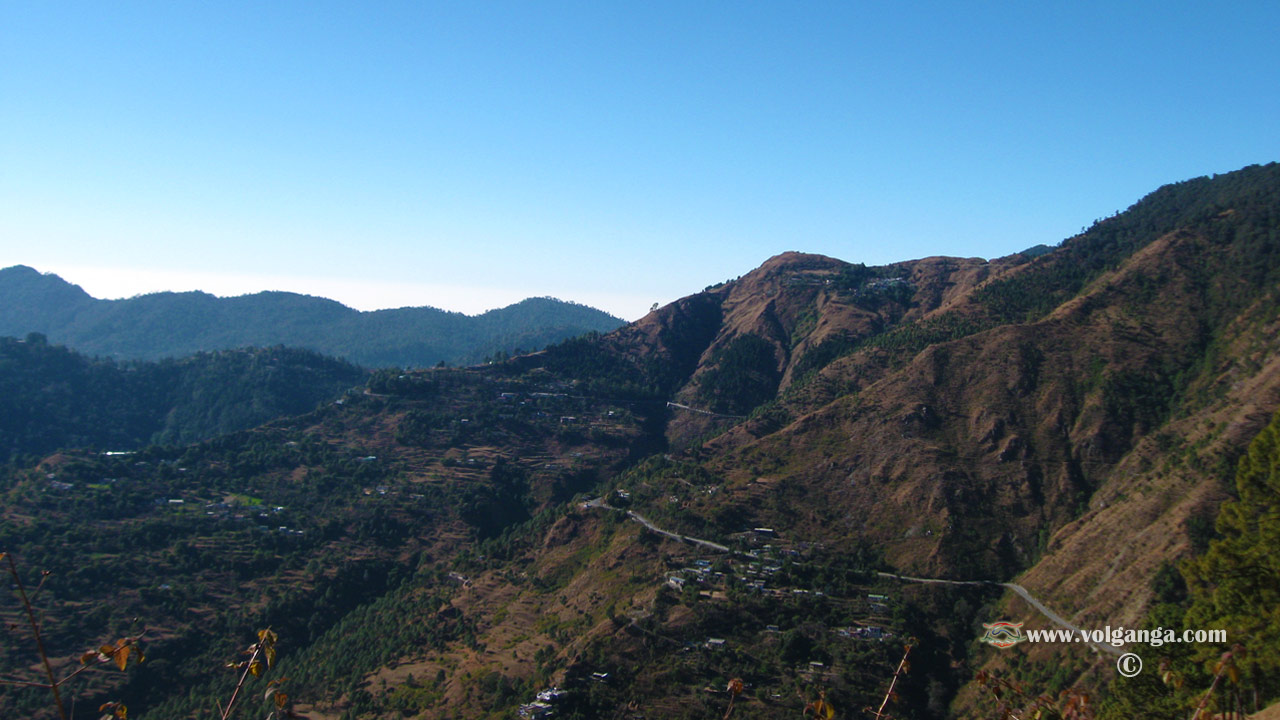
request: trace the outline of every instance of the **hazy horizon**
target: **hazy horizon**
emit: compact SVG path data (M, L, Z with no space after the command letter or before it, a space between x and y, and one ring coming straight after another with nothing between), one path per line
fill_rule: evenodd
M263 292L286 292L328 299L362 312L391 309L428 307L472 316L503 308L527 299L545 297L590 306L629 321L637 318L628 318L601 305L548 293L521 295L507 288L482 289L471 286L424 285L360 282L335 278L270 277L259 275L217 275L194 272L150 272L143 270L64 266L65 272L17 262L47 275L54 275L81 288L97 300L118 300L155 293L199 291L222 298L252 295ZM448 302L431 302L430 297L444 298Z
M326 296L358 308L429 305L473 314L530 296L558 296L634 320L650 308L747 272L769 257L792 248L874 265L935 255L996 258L1038 244L1055 244L1167 183L1280 159L1272 131L1280 106L1280 52L1273 40L1280 4L1248 2L1222 9L1189 3L998 7L821 4L797 7L662 3L648 5L491 3L459 6L397 1L370 7L320 2L169 4L67 2L0 7L0 158L0 265L21 263L63 276L101 297L197 288L220 295L276 289Z
M593 307L629 322L635 321L648 313L654 302L662 305L698 292L705 287L731 278L708 278L700 285L670 299L643 303L643 295L627 298L617 294L595 294L596 302L549 292L522 294L512 288L365 282L327 277L274 277L250 274L216 274L185 271L169 272L67 265L63 271L18 262L11 265L25 265L47 275L54 275L81 288L95 299L116 300L154 293L200 291L219 297L235 297L280 291L329 299L363 312L390 309L427 307L474 316L512 305L526 299L546 297ZM772 255L760 258L749 270L753 270L769 259ZM888 264L922 258L901 258ZM848 262L859 262L846 258L835 258Z

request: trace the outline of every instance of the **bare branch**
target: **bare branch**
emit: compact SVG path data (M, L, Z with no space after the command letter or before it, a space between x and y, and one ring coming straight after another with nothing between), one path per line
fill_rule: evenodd
M51 686L45 683L41 683L21 680L13 680L4 678L0 678L0 685L21 686L41 688L46 689L50 689Z
M249 659L245 664L244 669L238 682L231 696L225 709L222 709L221 720L228 720L240 693L254 665L258 660L259 656L264 652L266 641L261 638L253 645L249 647L252 651Z
M49 687L54 697L59 713L63 720L67 720L68 716L41 636L39 623L36 618L34 609L16 568L16 565L11 554L5 553L3 557L8 560L9 571L17 586L35 638L39 654L49 681Z
M30 599L33 603L39 595L51 573L49 570L42 571L40 582L32 592L30 596Z
M875 711L874 716L877 720L889 717L883 713L886 707L894 695L894 689L900 677L906 670L908 657L913 647L914 640L906 645L904 653L890 683L889 687L879 708Z

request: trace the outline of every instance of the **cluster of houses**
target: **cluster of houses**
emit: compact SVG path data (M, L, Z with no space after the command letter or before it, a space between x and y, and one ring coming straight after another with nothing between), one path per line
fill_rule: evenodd
M76 483L58 480L58 473L47 473L45 477L49 482L49 489L61 492L73 491L76 487ZM117 483L119 479L114 477L103 477L97 482L86 482L84 486L93 489L102 489L109 485ZM109 451L101 454L105 456L113 457L133 455L135 451ZM176 460L163 459L158 462L164 466L176 466ZM140 461L133 464L137 468L150 467L150 462ZM176 471L180 473L187 473L187 467L176 467ZM162 501L156 504L164 504Z
M795 555L798 551L794 548L781 549L767 543L762 549L764 553L757 551L746 553L753 559L744 563L739 559L728 561L737 567L730 573L715 569L710 559L696 559L688 566L670 573L666 578L666 585L677 591L682 591L692 583L707 588L724 587L730 580L731 575L757 593L776 598L793 597L825 598L824 591L789 587L771 587L775 576L784 569L777 559L780 555ZM895 634L875 624L832 629L833 633L845 639L863 641L883 641L893 638ZM889 614L890 597L882 594L867 594L865 600L865 607L872 616ZM686 650L700 649L715 650L724 647L725 639L709 638L705 642L688 644ZM772 538L777 536L770 528L757 528L740 535L758 538ZM706 589L699 592L704 596L715 598L724 595ZM771 625L765 629L770 632L779 632L777 626Z
M810 679L811 682L830 682L837 674L837 668L828 666L824 663L819 661L811 661L796 667L797 673Z
M769 540L776 540L778 534L771 528L759 527L734 535L739 544L756 547L745 552L737 553L738 559L728 561L733 565L738 565L734 575L748 590L777 597L808 595L819 597L825 595L822 591L793 588L781 588L771 587L773 577L783 569L780 559L786 557L800 557L804 552L822 546L803 542L796 546L776 546ZM726 572L714 570L710 559L693 560L692 566L679 569L668 575L666 585L678 591L683 591L690 581L703 585L723 587L728 581ZM752 559L743 564L741 560L744 556ZM618 491L619 497L627 497L624 491Z
M556 712L555 704L568 693L556 686L539 692L535 701L520 706L517 711L520 718L524 718L528 720L539 720L554 717Z
M498 399L503 402L511 403L526 404L526 400L522 399L526 394L529 399L539 400L559 398L564 398L568 397L567 393L559 392L532 392L528 393L512 392L499 392Z
M800 271L789 275L785 278L784 283L788 285L799 286L830 286L834 279L825 273L805 271ZM907 278L897 277L879 278L868 280L858 288L858 294L870 293L890 287L905 286L913 285Z
M862 627L847 627L834 629L833 632L841 638L853 640L869 640L882 641L894 638L893 633L881 627L875 626L864 626Z
M497 397L500 402L513 406L526 406L530 401L562 399L571 397L565 392L500 392ZM594 427L605 427L616 414L612 409L595 419L568 414L554 415L542 410L533 411L533 417L546 419L558 417L559 425L575 425L590 424ZM510 414L498 414L501 419L511 419L515 416Z
M776 597L793 596L808 596L821 597L825 595L822 591L799 588L782 588L770 587L771 579L783 569L781 565L765 560L754 560L746 563L735 576L749 590ZM691 581L699 586L724 587L729 581L728 573L714 569L711 561L706 559L696 559L691 566L676 570L667 576L666 585L677 591L683 591ZM716 595L705 589L702 594L713 597Z
M235 511L243 509L243 505L237 502L218 501L220 502L209 502L204 505L206 515L224 517L228 516ZM258 514L259 518L268 518L284 512L286 508L282 506L263 505ZM169 499L167 503L181 505L186 503L183 499ZM237 519L244 519L248 516L241 512L236 512L233 516ZM163 503L165 499L156 499L157 504Z
M806 596L819 597L826 596L823 591L800 588L784 588L770 587L770 578L783 568L779 565L750 562L737 579L751 591L777 598ZM665 584L677 591L683 591L691 581L701 586L722 587L728 582L728 574L713 569L709 561L699 560L691 567L683 568L668 575ZM718 595L705 589L702 594L711 597Z
M863 289L872 291L886 288L897 287L907 287L912 285L908 279L900 277L893 277L870 280L863 285Z
M245 520L250 519L250 515L242 511L244 507L236 503L220 501L204 503L205 516L223 519ZM157 506L166 506L172 508L184 508L189 505L185 499L177 498L155 498L152 503ZM258 518L267 519L278 516L287 509L283 506L266 505L258 514ZM281 534L299 536L304 535L305 531L282 525L276 527L275 531ZM266 525L258 525L261 530L272 530Z
M242 508L238 504L222 501L204 503L205 516L220 518L231 518L241 520L248 519L248 515L243 512L237 512ZM159 497L153 499L152 504L158 507L166 507L176 509L185 509L188 505L187 500L180 498ZM50 474L48 478L51 489L62 492L70 491L75 488L75 484L54 479L55 475ZM286 511L284 506L269 506L258 513L259 518L270 518ZM305 531L282 526L277 526L276 531L282 534L295 535L303 535ZM116 483L116 478L104 478L103 483ZM385 494L386 488L379 488L381 494Z

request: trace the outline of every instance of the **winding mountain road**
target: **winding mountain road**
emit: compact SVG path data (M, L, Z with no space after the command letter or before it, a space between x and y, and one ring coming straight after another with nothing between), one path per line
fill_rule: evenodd
M1075 638L1084 638L1083 630L1056 613L1041 602L1022 586L1014 583L1004 583L987 580L954 580L934 578L922 578L886 572L876 572L879 577L905 582L929 584L964 585L973 586L999 586L1014 592L1045 617L1055 624L1072 632ZM607 504L603 498L596 498L582 503L582 508L602 508L625 512L628 517L655 533L677 541L698 545L722 553L742 554L724 545L707 540L679 534L658 527L642 515L634 511L614 507ZM1089 645L1096 651L1118 656L1123 655L1124 650L1108 644L1088 641Z
M605 503L603 498L597 498L583 503L581 507L588 508L596 507L625 512L629 517L655 533L674 540L702 546L721 553L734 553L732 549L724 545L703 539L677 534L658 527L642 515L633 511L616 508Z
M665 405L669 408L676 408L703 415L712 417L730 419L746 419L746 416L734 415L718 413L709 410L701 409L678 403L669 400Z
M1050 621L1072 632L1075 637L1084 637L1082 629L1066 620L1043 604L1022 586L1014 583L1005 583L983 580L974 580L964 581L930 578L920 578L885 572L876 572L881 577L906 582L934 584L969 585L980 585L999 586L1011 590L1018 595ZM1087 641L1097 651L1104 652L1117 656L1125 654L1124 650L1108 644Z

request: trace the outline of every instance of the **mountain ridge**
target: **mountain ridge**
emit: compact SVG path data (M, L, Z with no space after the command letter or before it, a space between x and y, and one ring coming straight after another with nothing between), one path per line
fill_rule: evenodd
M0 334L21 337L33 331L86 353L125 359L153 360L245 346L288 345L312 350L368 366L430 367L441 362L452 364L478 362L494 354L537 349L551 342L587 332L612 330L624 322L597 309L551 298L532 298L473 316L427 307L359 311L327 298L275 290L224 298L200 291L151 293L118 300L97 299L60 277L20 265L0 269Z

